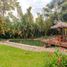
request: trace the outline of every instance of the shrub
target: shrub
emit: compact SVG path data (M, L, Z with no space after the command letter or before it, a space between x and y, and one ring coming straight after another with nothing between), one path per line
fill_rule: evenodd
M53 53L51 51L49 54L49 58L46 58L49 60L46 60L46 62L45 66L48 67L67 67L67 56L61 53L57 50Z

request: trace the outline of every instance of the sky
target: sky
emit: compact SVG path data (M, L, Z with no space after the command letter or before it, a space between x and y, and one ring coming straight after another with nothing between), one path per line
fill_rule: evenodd
M44 6L52 0L18 0L20 3L20 5L22 8L23 13L25 13L27 8L30 6L32 7L32 12L35 17L36 15L36 13L41 12L43 7L46 7Z

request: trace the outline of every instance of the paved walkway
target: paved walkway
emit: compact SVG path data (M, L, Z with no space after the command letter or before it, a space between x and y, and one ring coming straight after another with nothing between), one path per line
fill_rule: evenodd
M22 49L30 51L43 52L41 51L53 52L57 49L55 48L48 48L42 47L34 46L23 44L11 42L7 41L2 41L4 42L0 42L1 45L5 45L13 47ZM67 49L61 48L59 47L60 52L67 54Z

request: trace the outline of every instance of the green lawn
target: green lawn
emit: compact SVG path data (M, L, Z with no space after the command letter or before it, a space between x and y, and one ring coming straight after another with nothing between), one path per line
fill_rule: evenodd
M48 53L40 52L34 52L26 51L19 49L11 47L0 45L0 67L44 67L45 66L45 62L48 55Z
M14 42L25 44L36 46L43 46L43 43L42 42L38 40L26 39L12 39L9 41Z
M61 67L59 66L55 66L55 65L57 58L56 54L45 52L35 52L27 51L16 48L11 47L2 45L0 45L0 67ZM63 65L66 64L67 64L67 61L65 57L64 62L62 67L67 67ZM67 57L67 56L66 55L66 57ZM61 65L61 64L60 63L60 65Z

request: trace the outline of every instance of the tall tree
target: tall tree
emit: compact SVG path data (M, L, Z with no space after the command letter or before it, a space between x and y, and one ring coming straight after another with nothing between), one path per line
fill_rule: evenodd
M14 10L17 4L18 4L17 0L0 0L0 15L3 16L4 16L7 11Z
M44 13L47 12L47 16L50 17L52 17L54 21L55 20L60 20L65 21L67 12L67 0L52 0L51 3L48 4L46 9L45 7L44 9ZM49 12L48 13L48 11L49 11ZM45 16L46 16L46 15L45 14ZM65 19L64 20L64 18L65 18Z
M44 31L44 27L45 29L44 24L44 18L40 13L36 14L38 15L36 19L36 24L38 25L39 29L40 32Z
M27 13L23 16L25 16L25 20L24 20L26 24L27 32L26 36L33 36L32 32L33 34L32 30L33 32L33 22L34 22L32 13L31 12L32 7L30 7L27 9Z

